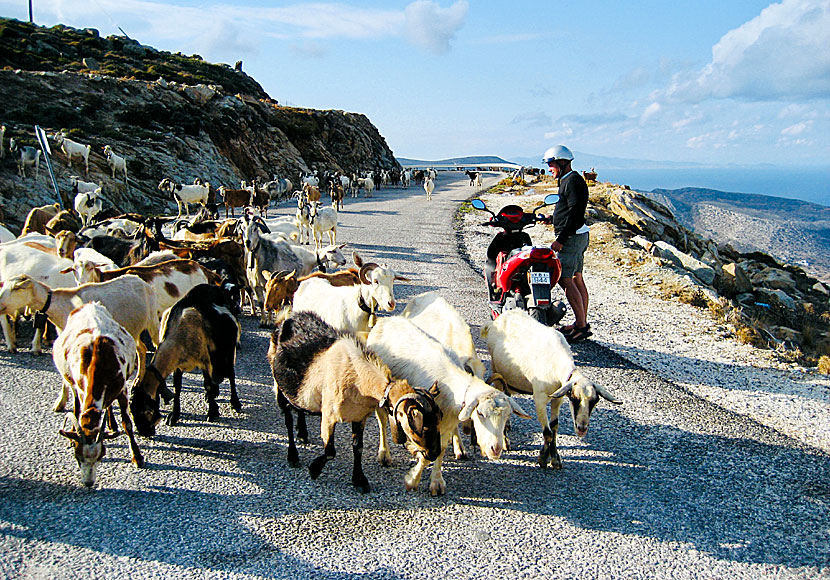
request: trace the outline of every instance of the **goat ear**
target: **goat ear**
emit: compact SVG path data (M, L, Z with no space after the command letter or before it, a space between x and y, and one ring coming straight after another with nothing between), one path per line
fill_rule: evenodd
M477 398L469 403L465 402L464 406L459 414L458 418L459 422L469 420L481 400Z
M507 392L507 384L503 376L498 373L493 373L485 382L491 386L503 392Z
M265 269L261 270L261 272L264 279L269 280L274 276L278 274L277 272L271 272Z
M438 381L435 381L431 386L428 391L428 394L434 398L438 396L440 394L440 390Z
M523 418L529 419L532 417L525 412L515 399L508 397L508 400L513 411L516 415Z
M65 268L61 270L60 271L61 274L67 274L72 272L74 268L70 267L69 268Z
M569 393L572 389L574 385L574 381L567 382L551 395L554 398L559 398L564 396Z
M623 401L615 398L612 394L599 384L594 384L595 388L598 394L613 404L618 405L623 404Z
M77 432L73 431L67 431L63 429L59 429L59 434L73 441L80 443L80 438Z
M363 260L362 259L356 251L352 253L352 255L353 261L356 267L361 268L363 264Z

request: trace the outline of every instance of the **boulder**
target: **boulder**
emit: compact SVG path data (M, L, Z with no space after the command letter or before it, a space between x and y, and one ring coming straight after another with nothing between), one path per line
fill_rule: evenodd
M100 66L97 60L88 56L87 58L82 59L82 63L84 67L90 70L99 70Z
M712 267L689 255L682 252L670 244L661 240L654 243L652 249L653 254L663 259L667 260L688 271L705 284L711 285L715 277L715 271Z
M199 105L203 105L209 102L216 94L216 90L208 86L201 84L193 86L186 86L182 88L182 91L189 100Z
M754 292L756 298L756 302L771 304L777 304L791 310L795 310L797 305L796 301L790 296L782 290L762 288L756 288Z
M751 281L756 286L780 290L791 290L795 288L795 281L791 274L787 271L772 267L766 267L752 276Z
M624 189L618 189L611 192L609 198L609 210L637 230L645 234L652 239L662 239L667 238L675 239L682 238L681 228L670 209L664 205L637 192Z
M740 264L734 263L725 264L722 269L722 284L724 293L729 296L743 294L751 292L753 288L752 284Z

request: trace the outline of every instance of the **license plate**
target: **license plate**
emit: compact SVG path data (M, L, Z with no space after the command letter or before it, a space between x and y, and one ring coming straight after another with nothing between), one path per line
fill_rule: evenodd
M550 272L530 272L530 284L550 284Z

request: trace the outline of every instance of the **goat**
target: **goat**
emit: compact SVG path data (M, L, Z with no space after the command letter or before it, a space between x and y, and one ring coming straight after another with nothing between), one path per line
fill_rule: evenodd
M343 185L332 180L330 184L330 195L332 203L332 208L338 211L343 209L343 202L345 195L345 191Z
M116 321L105 307L96 301L81 306L71 312L53 348L53 361L63 380L62 391L70 390L74 395L74 410L66 415L71 422L71 430L61 429L60 434L71 441L84 485L90 487L95 484L98 461L106 454L104 439L114 437L119 433L105 434L104 418L116 400L119 405L123 428L129 438L132 462L137 467L144 467L144 459L137 444L128 411L127 382L134 373L138 365L136 343L133 337Z
M69 209L60 211L45 224L44 229L49 235L57 236L60 232L65 231L76 233L82 228L82 221L79 215L73 210Z
M305 200L302 192L295 192L298 200L298 210L297 208L295 223L299 231L299 243L303 244L310 243L311 235L311 207Z
M575 431L579 437L584 437L587 432L589 420L592 411L601 397L616 405L622 403L601 386L587 379L575 365L572 353L564 336L554 329L541 324L522 311L513 310L505 312L494 321L486 323L481 330L481 336L485 339L492 358L492 383L500 380L509 391L533 395L538 419L542 427L544 440L537 463L544 468L550 463L551 468L560 469L562 464L556 443L559 422L558 415L565 396L570 400ZM550 402L552 420L548 418L547 406Z
M6 125L0 125L0 159L5 159L5 148L4 141L6 129Z
M5 281L0 291L0 315L14 313L28 307L46 316L60 332L65 326L70 313L79 305L94 301L101 302L134 339L139 357L138 362L138 378L144 373L144 359L147 349L140 337L141 333L147 330L154 345L158 344L158 321L155 291L151 286L135 276L124 276L115 280L98 284L85 284L75 288L52 288L26 275L19 275ZM59 411L64 408L67 393L63 388L53 410Z
M266 324L270 324L271 320L271 314L274 312L279 312L283 307L288 306L292 303L294 294L299 286L295 271L289 272L282 271L272 273L264 271L263 276L267 278L265 289L265 295L263 309L267 317Z
M401 181L403 188L408 188L410 185L412 177L411 172L410 170L406 170L402 172L401 177Z
M46 234L46 225L60 210L60 204L56 203L53 204L35 207L28 213L21 232L21 238L32 232L36 232L42 234Z
M174 391L173 408L167 420L168 425L176 425L180 417L180 396L183 373L197 368L202 370L208 407L207 420L213 422L219 417L219 408L216 400L220 385L226 377L230 383L231 405L236 412L240 412L242 407L238 397L235 380L236 348L241 336L241 329L222 290L215 286L204 284L194 287L180 300L164 314L161 326L161 341L142 381L133 388L130 406L139 433L145 436L152 436L160 419L158 396L166 390L165 378L173 372Z
M321 436L326 450L308 466L312 479L316 479L327 462L335 457L334 432L337 422L352 422L354 460L351 483L362 493L370 492L370 486L362 468L363 435L366 419L374 410L381 408L393 415L397 442L404 442L411 453L434 461L441 452L438 428L441 413L433 398L438 392L434 384L430 391L414 390L405 380L395 379L381 359L368 350L353 336L339 333L314 313L300 312L286 319L272 332L268 355L274 380L274 389L278 404L284 414L289 440L288 459L290 466L299 467L299 459L294 440L292 410L321 414Z
M72 192L76 194L88 192L92 192L98 189L102 189L102 184L100 183L87 182L82 180L77 176L70 176L70 184L72 188Z
M357 179L357 186L358 194L360 189L365 189L365 197L372 197L372 192L375 188L375 183L373 179L369 177L364 178Z
M19 157L17 161L18 171L19 175L25 179L26 175L25 170L26 166L34 166L35 170L35 179L39 179L39 163L41 155L41 151L31 146L22 146L17 144L16 140L13 137L10 141L10 152L15 153L19 153Z
M83 159L85 164L85 174L88 175L88 168L89 154L91 150L91 145L84 145L68 138L65 133L61 132L54 136L55 141L60 145L61 149L67 158L67 162L70 168L72 167L72 161L73 157L79 157Z
M321 198L319 187L316 185L311 185L308 183L303 183L302 191L305 196L306 201L310 203L319 202Z
M102 202L99 196L101 190L94 190L96 191L79 193L75 196L74 203L75 210L81 217L83 226L88 225L94 216L101 212L102 208Z
M408 319L458 357L461 366L469 373L480 379L484 379L486 371L483 363L476 352L469 326L463 319L458 311L454 308L443 298L433 291L411 297L401 315ZM458 460L467 456L459 435L453 435L453 442L454 453ZM465 429L470 429L473 437L473 445L475 445L475 433L469 425L465 425Z
M289 179L283 178L277 178L275 175L274 180L264 183L263 188L269 193L270 199L279 201L287 197L287 195L293 188L293 184Z
M315 247L319 249L322 245L322 238L324 231L328 236L330 245L335 245L336 241L338 214L337 210L332 207L321 207L319 202L311 202L310 221L315 243Z
M432 194L435 188L435 184L434 179L430 177L426 177L424 181L424 185L423 186L426 192L427 200L431 200Z
M246 272L247 278L256 295L259 304L261 308L261 322L263 326L267 324L266 315L263 307L264 299L265 280L263 276L263 270L272 272L287 271L301 271L304 266L293 250L291 244L283 238L273 238L263 235L264 222L261 218L253 217L246 213L243 223L243 240L248 253Z
M193 203L198 203L204 206L207 204L210 191L210 183L187 185L177 184L168 178L164 178L158 185L159 190L168 193L174 197L178 207L178 212L177 216L181 216L182 204L184 204L184 208L187 216L189 216L189 209L188 204Z
M393 270L375 263L364 263L358 255L353 253L355 264L359 267L357 284L338 286L334 286L321 277L309 277L302 281L294 297L293 310L297 312L306 310L316 312L325 321L336 329L354 333L362 337L366 335L375 321L375 312L378 308L390 312L395 309L396 303L394 296L394 280L408 281L408 278L399 275Z
M106 145L103 149L108 165L112 172L112 178L115 179L117 170L123 172L125 185L127 185L127 174L126 159L114 153L110 145Z
M478 178L479 174L478 172L474 171L466 170L465 173L470 180L469 186L474 186L477 178Z
M253 207L258 209L261 217L267 218L267 212L270 201L270 195L268 191L260 186L257 182L255 182L250 189L250 193L249 204Z
M230 217L234 217L234 207L246 207L250 202L252 193L247 189L231 189L224 186L219 186L218 192L222 199L226 210L226 218L228 218L229 211L230 209Z
M441 435L441 453L435 461L430 480L430 492L432 496L445 494L446 485L441 472L446 447L457 430L459 422L472 419L482 454L491 459L498 459L505 447L504 430L511 413L530 418L513 399L466 372L456 356L406 318L394 316L380 319L369 333L366 345L375 351L390 368L394 376L405 379L415 387L425 388L437 381L440 394L435 398L444 415L439 425ZM406 477L407 490L418 489L423 471L430 461L422 455ZM382 429L381 437L386 436Z

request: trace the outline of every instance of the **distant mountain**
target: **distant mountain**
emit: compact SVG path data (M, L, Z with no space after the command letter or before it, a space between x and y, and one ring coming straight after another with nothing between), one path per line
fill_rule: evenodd
M395 159L404 167L439 165L458 165L462 166L467 165L487 164L489 163L496 164L515 163L496 156L468 156L437 160L417 160L399 157Z
M577 151L573 151L574 155L574 167L581 170L593 167L604 170L635 169L639 170L658 169L696 169L713 167L711 165L691 162L683 162L661 161L625 158L603 156L590 154ZM526 166L545 168L541 161L543 151L537 157L519 157L511 158L512 162ZM757 167L772 167L768 164L757 164Z
M800 265L813 275L825 281L830 280L830 207L797 200L764 195L735 193L699 188L655 189L649 195L670 207L678 221L702 235L711 238L720 243L729 243L738 250L744 252L759 250L792 264Z

